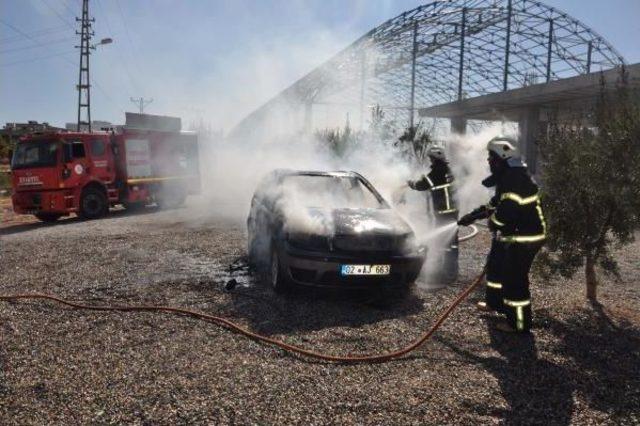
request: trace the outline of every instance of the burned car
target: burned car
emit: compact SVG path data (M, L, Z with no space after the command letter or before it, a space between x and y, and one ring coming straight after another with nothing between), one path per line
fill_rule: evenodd
M262 180L254 194L247 223L249 260L265 277L276 292L285 292L292 284L340 288L390 289L406 288L415 281L425 260L425 250L417 245L415 235L410 227L387 203L371 184L360 174L353 172L316 172L276 170Z

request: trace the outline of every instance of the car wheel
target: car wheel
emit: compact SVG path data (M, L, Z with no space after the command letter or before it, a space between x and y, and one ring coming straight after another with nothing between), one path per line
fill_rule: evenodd
M57 221L61 216L60 214L50 213L38 213L34 215L41 221L47 223L52 223Z
M289 283L287 278L283 272L277 248L272 244L271 255L271 259L269 271L268 275L270 284L274 291L279 294L282 294L287 292L289 288Z
M103 191L101 191L96 188L89 188L83 191L82 197L81 195L79 216L83 219L96 219L106 215L108 211L108 205L106 196Z

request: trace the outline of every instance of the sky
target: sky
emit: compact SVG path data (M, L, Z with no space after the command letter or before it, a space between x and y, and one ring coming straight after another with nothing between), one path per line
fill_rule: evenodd
M90 0L90 13L96 20L94 42L106 37L114 39L112 44L97 47L91 56L92 96L92 119L123 123L125 111L138 111L131 98L154 99L144 111L154 114L181 116L185 122L202 121L216 129L228 131L243 117L371 29L389 19L429 1L385 0ZM76 120L77 108L78 50L73 48L77 42L75 16L80 16L81 0L0 0L0 124L33 120L59 125ZM640 63L640 0L545 0L546 4L562 10L593 29L606 39L631 63Z

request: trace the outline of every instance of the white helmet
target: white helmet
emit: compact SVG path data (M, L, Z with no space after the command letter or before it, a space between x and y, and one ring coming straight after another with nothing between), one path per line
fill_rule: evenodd
M446 157L445 152L443 148L439 146L432 146L428 149L427 154L430 158L431 157L435 158L439 160L446 161Z
M500 158L507 160L516 157L520 157L520 153L515 139L511 137L507 136L496 136L489 141L487 146L487 150L494 153Z

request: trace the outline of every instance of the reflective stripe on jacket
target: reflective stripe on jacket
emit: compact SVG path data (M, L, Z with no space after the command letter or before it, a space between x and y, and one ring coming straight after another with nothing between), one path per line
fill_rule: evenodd
M451 214L457 213L457 207L454 198L454 187L453 183L454 179L448 167L447 165L442 166L433 166L429 174L414 182L411 186L413 189L421 191L430 191L435 212L440 215Z
M506 170L498 179L495 196L491 203L497 203L494 213L490 217L491 225L495 230L499 231L498 240L507 243L530 243L542 241L546 238L546 225L538 192L538 187L529 175L524 167L514 167Z

